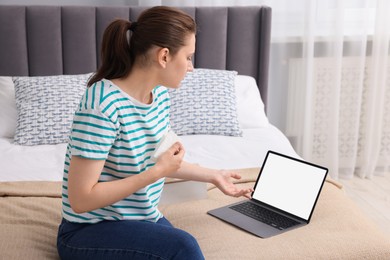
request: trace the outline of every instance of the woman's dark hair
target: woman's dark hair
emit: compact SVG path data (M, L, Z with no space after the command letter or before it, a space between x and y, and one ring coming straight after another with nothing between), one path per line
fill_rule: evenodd
M102 64L92 78L88 81L88 86L104 78L108 79L121 78L127 76L131 70L135 60L146 56L147 51L154 46L168 48L171 54L175 55L181 47L185 45L186 37L191 33L196 33L196 25L193 19L189 15L182 11L175 8L162 6L157 6L146 10L140 14L137 22L131 22L127 20L118 19L109 24L104 33L103 37L101 53Z

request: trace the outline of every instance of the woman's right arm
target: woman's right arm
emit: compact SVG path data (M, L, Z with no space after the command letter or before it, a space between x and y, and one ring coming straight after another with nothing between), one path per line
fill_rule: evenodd
M184 150L180 143L176 143L169 149L161 155L155 165L144 172L121 179L107 182L97 182L104 166L105 160L95 160L87 159L77 156L72 156L69 169L68 180L68 194L71 207L74 212L79 213L87 212L113 204L127 197L142 188L158 180L159 179L175 172L179 169L184 155Z

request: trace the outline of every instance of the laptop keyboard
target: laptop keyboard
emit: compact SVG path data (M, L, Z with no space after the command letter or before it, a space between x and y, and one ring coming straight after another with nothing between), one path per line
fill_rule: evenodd
M300 223L299 222L284 216L276 213L266 208L262 207L250 202L245 202L229 207L232 209L252 218L262 222L278 229L282 230L293 226Z

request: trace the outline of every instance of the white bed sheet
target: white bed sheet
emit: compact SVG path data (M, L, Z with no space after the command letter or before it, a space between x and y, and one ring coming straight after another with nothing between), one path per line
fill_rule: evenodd
M273 150L294 156L297 156L294 150L285 136L273 125L270 124L266 127L243 130L243 137L235 137L208 135L180 136L186 151L185 160L189 162L196 163L207 167L219 169L232 169L256 167L260 167L267 151ZM0 181L62 181L64 157L67 144L31 146L21 146L12 144L12 139L0 138Z
M267 127L252 129L243 129L243 137L214 136L210 135L203 135L183 136L182 141L186 150L185 160L189 162L196 163L206 167L220 169L234 169L260 167L268 150L274 150L295 157L299 157L284 134L270 123Z

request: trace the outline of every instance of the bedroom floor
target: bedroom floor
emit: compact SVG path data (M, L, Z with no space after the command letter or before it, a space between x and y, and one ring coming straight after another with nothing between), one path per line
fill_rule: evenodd
M337 180L343 184L347 194L352 200L354 200L366 215L375 221L379 225L382 227L384 232L390 237L390 173L388 173L383 176L374 176L372 180L362 179L356 176L352 179L348 180L343 179Z

